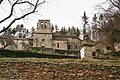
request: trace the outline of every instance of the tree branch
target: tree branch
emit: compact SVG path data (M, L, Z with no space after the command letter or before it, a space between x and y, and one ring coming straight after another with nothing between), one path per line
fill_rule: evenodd
M0 5L3 1L4 0L0 0Z
M39 3L39 0L37 0L37 1L34 6L34 9L32 11L25 14L20 17L13 19L9 25L7 27L0 31L0 33L1 33L7 30L14 22L23 18L31 14L36 12L37 7L41 4L45 3L45 0L44 1ZM10 17L12 15L11 13ZM8 19L8 18L9 17L5 18Z
M115 3L115 1L110 0L110 1L112 4L113 5L119 9L120 11L120 3L119 5L120 1L120 0L117 1L119 1L117 6Z
M10 18L13 14L14 7L17 3L19 0L18 0L12 5L10 14L5 18L2 20L0 22L1 23Z

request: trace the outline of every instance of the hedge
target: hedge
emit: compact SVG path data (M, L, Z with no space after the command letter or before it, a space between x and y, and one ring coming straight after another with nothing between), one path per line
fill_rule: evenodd
M66 58L79 58L76 56L70 56L62 55L48 54L37 53L33 53L29 51L24 51L16 50L12 51L14 50L0 50L0 56L1 58L5 57L18 58L27 58L31 57L42 58L55 58L59 59Z
M111 55L116 57L120 57L120 52L112 52Z

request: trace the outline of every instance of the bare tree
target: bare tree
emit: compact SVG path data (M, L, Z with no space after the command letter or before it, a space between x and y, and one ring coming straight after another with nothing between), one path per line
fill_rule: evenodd
M2 6L4 10L6 7L5 8L3 4L6 3L8 3L6 4L10 6L9 7L10 11L8 11L9 14L5 16L7 17L4 17L4 18L0 20L0 24L1 24L6 21L8 20L11 21L7 24L5 25L7 25L4 29L3 28L0 32L1 33L5 31L10 27L12 27L10 26L18 20L20 20L33 13L37 12L39 7L44 3L47 1L45 0L6 0L8 1L4 0L0 0L0 6ZM17 15L18 13L19 15L20 16Z
M102 9L102 15L101 13L99 19L98 24L99 24L97 28L99 36L101 40L99 40L107 44L108 45L112 45L113 52L114 50L114 43L119 42L120 42L120 0L107 0L108 3L109 1L109 6L106 10L103 6L101 9Z

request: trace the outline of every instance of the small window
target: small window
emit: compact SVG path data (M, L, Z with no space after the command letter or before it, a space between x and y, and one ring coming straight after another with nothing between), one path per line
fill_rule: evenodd
M77 46L76 44L76 48L77 50Z
M45 23L44 28L47 28L47 23Z
M118 49L120 49L120 46L118 46Z
M43 22L41 22L41 28L43 28Z
M41 28L43 28L43 24L41 24Z
M45 41L45 39L42 39L42 41Z
M96 49L96 52L101 52L101 50L100 49Z
M57 48L59 48L59 43L57 43Z
M70 45L68 45L68 50L70 50Z
M112 50L112 46L107 46L107 50Z

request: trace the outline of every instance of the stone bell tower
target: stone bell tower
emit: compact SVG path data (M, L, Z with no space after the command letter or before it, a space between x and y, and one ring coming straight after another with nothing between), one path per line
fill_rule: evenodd
M39 47L42 48L40 47L45 48L52 48L52 33L50 20L39 20L37 24L37 28L34 34L34 38L33 47Z

